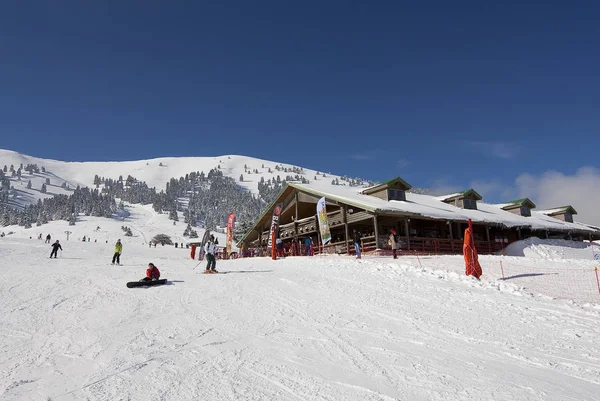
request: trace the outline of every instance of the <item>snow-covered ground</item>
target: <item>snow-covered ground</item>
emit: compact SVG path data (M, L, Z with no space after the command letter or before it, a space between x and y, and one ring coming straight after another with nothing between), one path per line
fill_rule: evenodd
M595 262L590 258L558 260L555 253L548 257L481 256L484 273L480 282L465 276L461 256L402 257L397 260L369 256L359 261L347 256L291 257L275 261L265 258L218 261L216 267L227 275L202 275L203 265L189 258L189 251L167 246L148 249L146 240L157 232L182 232L163 215L152 215L151 208L134 206L125 221L88 218L71 227L60 221L29 229L6 227L1 230L15 232L0 239L3 279L0 283L0 400L510 400L597 400L600 393L600 300L593 270ZM127 289L124 283L141 278L149 261L157 265L169 283L161 287ZM36 239L38 232L59 238L64 248L58 259L49 260L50 246ZM124 240L122 266L110 266L115 238ZM134 237L123 237L120 225L133 227ZM80 242L82 235L91 236L92 242ZM63 232L72 231L69 242ZM565 256L573 250L563 246ZM531 244L522 248L531 253Z

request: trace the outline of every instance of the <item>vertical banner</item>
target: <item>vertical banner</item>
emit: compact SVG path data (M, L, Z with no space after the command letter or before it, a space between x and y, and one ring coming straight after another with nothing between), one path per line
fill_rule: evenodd
M283 207L283 202L279 202L281 203L276 204L273 211L271 227L267 245L267 249L272 249L273 245L273 238L278 238L279 221L280 215L282 211Z
M331 236L327 217L326 212L326 204L325 197L322 197L317 204L317 212L321 237L322 244L324 245L331 240Z
M231 254L232 243L233 239L234 228L235 218L235 214L231 213L228 218L227 221L226 242L226 252L228 256Z

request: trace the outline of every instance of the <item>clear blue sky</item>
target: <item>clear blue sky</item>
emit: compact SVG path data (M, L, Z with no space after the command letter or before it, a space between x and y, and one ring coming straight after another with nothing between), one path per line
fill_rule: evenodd
M481 1L256 1L78 1L56 2L11 0L0 3L0 147L40 157L77 161L128 160L166 156L204 156L239 154L279 161L339 174L381 180L400 175L414 186L468 186L474 181L511 183L521 173L539 174L552 168L569 175L581 166L596 166L600 144L600 1L497 2Z

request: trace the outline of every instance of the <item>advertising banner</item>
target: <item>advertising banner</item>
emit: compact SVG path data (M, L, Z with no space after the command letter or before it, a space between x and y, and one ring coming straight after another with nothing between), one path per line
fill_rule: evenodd
M331 236L327 217L326 210L326 204L325 197L322 197L317 204L317 212L322 243L324 245L331 241Z

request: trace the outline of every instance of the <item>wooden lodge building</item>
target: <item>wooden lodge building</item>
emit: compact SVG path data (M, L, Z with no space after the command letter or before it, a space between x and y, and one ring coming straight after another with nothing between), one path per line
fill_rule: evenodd
M412 187L399 177L368 188L289 183L240 241L238 245L246 249L264 249L268 242L273 210L277 204L284 203L279 219L279 235L288 250L291 243L302 244L307 237L311 237L316 252L343 253L354 253L352 235L354 228L362 234L363 252L384 252L389 249L388 238L392 228L399 236L400 251L431 253L462 253L463 237L469 219L472 219L475 241L479 253L496 253L512 242L530 237L570 239L576 241L600 239L600 228L572 221L576 211L570 205L542 211L534 211L536 205L527 198L499 204L489 204L482 202L482 197L473 189L438 197L407 192ZM324 196L326 200L326 208L332 241L322 249L316 247L320 242L316 209L317 201Z

